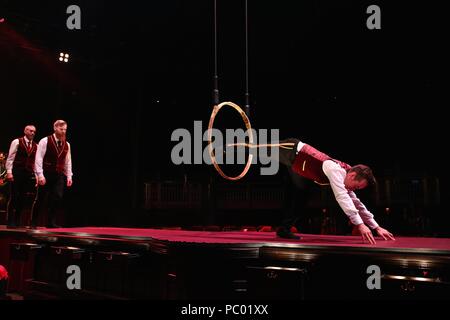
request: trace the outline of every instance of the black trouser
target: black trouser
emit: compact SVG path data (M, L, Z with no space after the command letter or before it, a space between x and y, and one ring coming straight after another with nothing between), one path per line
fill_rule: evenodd
M62 201L67 179L65 175L61 173L47 173L43 172L46 179L46 184L43 186L39 185L37 193L36 201L33 207L32 220L32 226L37 226L39 216L43 210L43 203L47 202L47 227L56 227L56 212Z
M27 192L32 192L35 184L34 173L30 172L25 169L20 168L18 169L13 169L13 175L14 181L10 181L10 196L7 208L8 215L8 219L7 226L20 226L20 216L23 210L25 202Z
M281 224L281 227L289 230L291 226L295 225L295 224L298 219L298 213L305 209L308 198L308 192L307 187L309 182L303 177L295 173L291 168L296 156L297 147L299 140L294 138L288 138L290 139L281 140L280 143L294 143L292 149L279 148L279 162L285 165L285 170L283 170L284 178L286 182L286 186L285 190L286 198L284 214Z

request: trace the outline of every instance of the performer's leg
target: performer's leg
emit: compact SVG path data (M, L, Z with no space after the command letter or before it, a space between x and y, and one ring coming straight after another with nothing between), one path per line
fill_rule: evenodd
M52 179L52 183L49 187L49 195L48 214L47 227L54 227L52 228L58 227L56 219L56 213L61 203L63 196L65 184L66 179L64 175L57 175Z
M300 176L293 172L291 168L286 168L286 181L287 179L286 186L286 206L285 213L281 226L290 231L290 227L294 226L299 218L299 213L303 212L306 208L307 196L307 189L308 181L304 178Z
M13 170L14 181L10 181L10 199L8 203L7 209L8 215L8 226L13 227L20 225L20 217L23 206L23 195L25 191L25 181L27 174L24 170L18 169Z
M39 217L41 213L42 209L42 204L45 200L47 198L48 190L47 192L48 189L46 185L42 186L38 186L36 192L35 198L31 209L31 226L32 228L36 228L38 224Z
M280 141L280 143L295 143L291 148L279 148L279 162L285 165L286 169L284 170L285 190L286 198L283 213L283 217L280 228L276 231L279 237L291 239L299 239L301 238L291 232L291 227L294 226L298 218L298 207L299 200L304 198L306 196L301 192L305 186L305 182L303 178L292 171L291 166L295 159L297 147L299 140L294 138L291 138Z
M44 204L48 204L49 193L50 187L48 187L52 185L52 178L49 174L49 176L46 176L46 184L44 185L38 185L37 190L36 188L36 193L31 210L31 226L32 228L36 228L39 222L39 219L42 214L44 208Z
M283 217L280 228L277 230L277 234L279 237L293 239L300 239L300 237L295 235L291 232L291 227L294 226L299 218L299 214L301 214L304 210L307 198L306 193L306 185L307 181L302 177L294 173L290 167L287 167L285 173L285 191L286 197L283 215Z
M18 175L15 175L15 179L14 179L17 184L17 195L15 209L15 221L17 226L21 226L21 215L23 210L25 199L25 197L30 177L30 175L24 172Z
M7 216L8 214L7 225L9 227L15 227L16 225L16 206L18 194L18 186L16 182L11 180L10 185L10 195L7 206Z
M287 148L281 147L279 147L279 162L290 168L295 159L297 146L299 140L295 138L287 138L289 139L281 140L280 143L293 143L295 144L291 147Z

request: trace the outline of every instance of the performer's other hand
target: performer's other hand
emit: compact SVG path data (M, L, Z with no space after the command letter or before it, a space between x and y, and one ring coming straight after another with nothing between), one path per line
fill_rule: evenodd
M38 179L38 184L42 186L46 184L46 180L44 176L40 176Z
M371 244L376 244L376 242L370 229L362 223L363 224L358 225L358 230L362 236L363 242L367 241Z
M67 178L67 187L71 187L73 182L72 183L72 178Z
M392 233L391 233L387 230L383 228L379 227L375 229L375 230L379 236L380 236L385 240L395 240L395 239Z
M12 173L7 173L6 178L7 181L14 181L14 178Z

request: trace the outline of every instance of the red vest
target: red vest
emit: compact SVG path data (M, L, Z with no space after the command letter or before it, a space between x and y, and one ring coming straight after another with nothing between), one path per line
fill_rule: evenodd
M43 159L43 166L44 176L46 172L47 173L64 173L64 169L66 157L69 149L68 145L66 141L63 142L61 148L58 148L56 140L53 135L47 137L47 147L46 152Z
M17 151L14 160L13 165L13 169L24 169L30 173L34 173L34 169L35 157L37 148L37 144L32 140L31 147L28 150L24 137L20 137L22 138L18 138L19 142Z
M324 153L319 151L311 146L307 144L305 144L296 156L296 157L292 165L292 170L296 173L304 177L312 180L319 184L329 184L329 181L322 169L323 162L327 160L331 160L337 163L344 169L347 171L351 168L351 166L343 162L334 159Z

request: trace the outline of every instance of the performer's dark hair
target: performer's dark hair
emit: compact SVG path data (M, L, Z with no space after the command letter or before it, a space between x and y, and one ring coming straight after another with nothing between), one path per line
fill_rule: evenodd
M377 182L370 167L369 167L365 165L359 164L354 166L347 172L356 172L356 174L355 179L360 180L365 179L368 183L369 186L374 186L378 183Z

